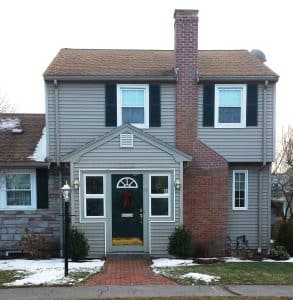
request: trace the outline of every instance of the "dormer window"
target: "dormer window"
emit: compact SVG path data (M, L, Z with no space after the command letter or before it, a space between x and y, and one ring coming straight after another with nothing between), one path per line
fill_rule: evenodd
M137 127L142 128L149 128L149 85L131 85L121 84L117 86L117 125L119 126L123 124L131 124Z

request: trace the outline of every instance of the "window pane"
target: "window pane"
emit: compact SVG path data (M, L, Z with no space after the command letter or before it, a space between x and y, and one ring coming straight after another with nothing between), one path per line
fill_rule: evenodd
M7 191L7 206L27 206L31 205L31 192L29 191Z
M144 104L144 90L140 89L132 89L134 90L126 89L122 89L122 106L142 106L143 108Z
M28 174L8 174L10 175L6 175L6 189L30 189L30 175Z
M142 123L143 125L144 121L144 108L122 108L122 122L123 124L130 123L137 123L135 124Z
M161 194L168 193L168 176L151 176L151 193L154 194Z
M91 198L87 198L86 201L86 215L89 216L103 216L104 212L103 203L103 199L97 198L93 199Z
M220 89L219 92L219 106L222 107L240 107L241 105L241 90L239 89Z
M219 107L219 123L240 123L241 121L241 108L239 107Z
M164 216L168 215L168 198L152 198L151 201L151 214L154 216Z
M86 194L103 194L103 177L99 176L86 176Z

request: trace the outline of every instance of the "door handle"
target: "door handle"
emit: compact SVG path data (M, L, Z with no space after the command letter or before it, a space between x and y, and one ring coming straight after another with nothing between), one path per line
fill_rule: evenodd
M143 215L144 214L140 213L140 219L141 225L143 222Z

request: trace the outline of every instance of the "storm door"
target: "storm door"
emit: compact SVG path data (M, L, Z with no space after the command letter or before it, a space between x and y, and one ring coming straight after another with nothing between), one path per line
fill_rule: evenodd
M141 174L135 175L129 174L112 175L112 246L143 245L143 179Z

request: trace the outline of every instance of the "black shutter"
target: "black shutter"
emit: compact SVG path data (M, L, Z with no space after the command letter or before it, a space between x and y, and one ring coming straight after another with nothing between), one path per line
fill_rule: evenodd
M246 113L246 125L249 126L257 126L258 108L258 88L256 84L249 84L251 85L247 85L247 94Z
M204 85L203 92L203 126L207 127L210 126L214 126L214 99L215 89L214 84L207 84L209 85Z
M160 85L158 84L151 84L149 88L149 123L150 127L160 127L161 125L161 110L160 91Z
M46 169L36 169L36 176L37 196L37 208L40 209L44 209L48 208L48 170Z
M106 84L105 91L105 124L106 128L108 126L114 127L112 126L117 126L117 93L116 84Z

